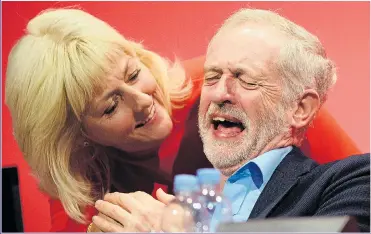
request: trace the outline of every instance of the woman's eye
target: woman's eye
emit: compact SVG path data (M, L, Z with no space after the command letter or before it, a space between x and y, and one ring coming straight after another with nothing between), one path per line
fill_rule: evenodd
M130 82L134 81L138 78L139 72L140 74L141 69L137 69L131 74L130 75L128 78L129 83Z
M115 98L113 101L112 105L105 110L104 113L106 115L111 115L116 110L118 103L118 98Z

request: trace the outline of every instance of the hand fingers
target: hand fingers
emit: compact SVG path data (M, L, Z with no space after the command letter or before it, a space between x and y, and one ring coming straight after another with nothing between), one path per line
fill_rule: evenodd
M130 195L125 193L120 193L117 192L113 193L109 193L104 196L104 200L113 204L114 204L118 205L131 213L136 212L144 213L142 212L144 212L142 204L139 203L134 197Z
M115 220L111 218L100 212L98 214L99 218L100 217L111 223L116 223L118 225L123 226L122 224Z
M170 203L173 199L174 201L175 196L165 193L160 187L156 192L156 196L158 200L166 205Z
M121 193L115 192L117 193L106 194L104 198L105 200L118 205L126 209L130 213L134 215L143 225L147 225L156 231L160 231L160 217L162 216L162 212L165 205L161 202L158 201L148 194L140 191L136 192L127 194Z
M163 216L168 218L162 222L162 231L167 232L182 232L182 227L186 224L191 224L190 222L186 222L190 219L187 219L187 215L186 211L183 206L179 204L173 203L164 212Z
M101 213L114 220L118 222L122 225L125 226L125 225L128 221L130 219L130 215L128 212L117 205L105 201L99 200L95 203L95 208Z
M114 220L113 223L106 220L104 221L106 221L103 225L108 223L115 227L120 225L118 225L115 221L116 221L124 227L126 231L136 231L147 232L151 230L150 225L147 224L147 222L143 222L139 219L124 209L119 206L106 201L97 200L96 205L96 209L103 214Z
M162 208L166 205L162 202L156 199L151 195L141 191L136 191L138 192L130 193L130 195L131 195L142 204L150 205L155 207Z
M93 216L92 220L94 225L98 228L104 232L124 232L124 228L121 226L114 223L111 223L109 222L103 218L98 216Z
M144 209L141 213L137 213L138 216L141 217L141 220L147 221L152 227L153 230L157 232L161 231L161 219L163 211L165 207L165 204L159 201L154 198L149 194L145 193L146 192L136 191L138 192L131 193L129 194L133 197L140 203L144 205Z
M162 202L157 200L150 195L146 193L141 191L136 191L138 192L130 193L129 194L114 192L116 193L109 193L105 195L104 200L108 201L114 204L119 205L129 211L139 211L144 208L149 206L156 209L158 208L162 208L166 205ZM171 195L167 195L167 194L163 192L164 196L161 194L164 199L164 200L172 198L175 198Z
M153 215L155 209L157 211L162 204L163 207L163 204L154 199L150 195L146 196L147 194L143 192L137 192L128 194L115 192L117 193L106 194L104 198L107 201L116 204L125 209L130 213L137 218L139 222L145 225L152 227L157 223L158 217L159 216Z

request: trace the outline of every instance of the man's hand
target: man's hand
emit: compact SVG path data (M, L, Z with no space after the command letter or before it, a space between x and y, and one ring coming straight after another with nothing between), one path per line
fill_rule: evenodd
M161 219L164 208L174 197L174 196L165 193L162 189L157 189L156 194L159 200L154 199L151 195L143 192L126 193L110 193L105 195L104 201L100 200L97 201L95 207L100 212L98 216L93 216L93 222L96 227L104 232L149 232L154 231L158 232L161 231Z

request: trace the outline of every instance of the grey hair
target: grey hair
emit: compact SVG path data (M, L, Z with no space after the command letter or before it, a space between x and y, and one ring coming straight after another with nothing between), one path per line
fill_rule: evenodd
M306 89L310 88L316 90L319 96L321 105L326 101L329 89L335 84L337 79L336 68L334 62L327 58L325 50L318 38L300 26L272 11L256 9L241 9L233 14L225 21L216 34L213 39L219 34L226 29L242 25L250 22L267 24L282 32L288 37L289 41L281 49L278 58L274 61L273 66L276 70L278 75L282 78L283 86L283 99L286 101L292 101L299 97Z

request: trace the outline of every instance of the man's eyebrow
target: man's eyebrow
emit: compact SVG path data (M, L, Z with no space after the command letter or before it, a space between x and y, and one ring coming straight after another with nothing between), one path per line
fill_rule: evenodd
M221 73L223 72L222 69L215 66L205 66L204 69L204 73L211 72Z
M236 66L238 67L230 68L229 71L233 74L245 75L248 76L250 78L258 80L264 80L270 75L262 68L258 70L248 68L244 67L240 67Z
M255 70L244 66L240 66L236 65L235 67L228 68L229 71L234 75L243 75L256 80L263 80L267 79L268 75L265 71L261 70ZM212 66L205 66L204 68L204 72L205 74L209 72L214 72L219 74L223 74L223 69L220 68L216 66L210 65Z
M245 69L241 68L237 68L239 67L235 68L229 68L228 70L234 75L239 74L237 75L242 75L249 74Z

